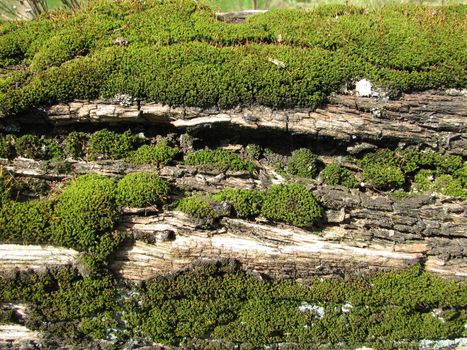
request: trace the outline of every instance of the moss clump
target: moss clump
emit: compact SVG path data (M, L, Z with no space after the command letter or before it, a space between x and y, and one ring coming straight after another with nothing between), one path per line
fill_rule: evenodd
M65 144L64 149L64 153L71 158L76 159L84 158L86 152L88 137L86 133L82 132L72 132L67 135L64 144Z
M342 185L350 188L354 188L358 186L358 182L354 175L351 171L340 166L337 164L333 163L327 165L323 170L320 175L324 183L331 186L336 185Z
M15 146L14 148L15 139L13 135L1 135L0 133L0 158L5 158L10 159L14 157L15 155Z
M233 207L237 216L243 218L250 218L258 216L261 212L262 204L264 200L264 193L256 190L236 189L226 189L219 193L213 195L213 199L217 201L227 201L232 204Z
M104 274L85 277L81 276L77 270L71 267L49 268L45 273L20 272L12 277L0 276L0 302L4 303L11 302L19 302L35 305L28 310L26 326L31 329L37 330L44 334L44 339L53 342L65 342L67 346L75 345L81 347L92 339L105 339L112 332L118 333L119 322L118 307L119 290L117 282L110 275ZM94 348L91 344L85 348Z
M220 210L219 204L214 201L210 196L206 195L198 194L194 194L194 195L181 199L178 205L178 209L188 215L192 218L202 227L209 227L214 224L216 220L222 216L222 210Z
M261 146L254 144L249 144L245 147L244 152L244 157L249 160L253 161L254 160L259 160L262 154L262 150Z
M437 176L434 182L432 187L434 192L438 192L447 196L460 197L467 197L467 191L462 185L461 181L452 177L451 175L445 175L441 175Z
M310 178L314 178L318 173L318 157L310 150L305 148L301 148L293 152L287 164L287 170L291 175L295 175L301 177Z
M108 1L91 3L71 16L53 16L7 26L0 39L0 67L24 63L23 74L7 73L0 87L0 110L12 114L38 106L79 98L112 97L120 93L169 105L226 106L260 104L275 107L315 107L325 101L327 95L357 78L366 77L377 85L395 92L464 86L464 43L456 39L464 36L463 17L465 6L459 6L455 10L440 8L434 14L430 7L402 5L370 10L343 6L322 7L311 11L278 10L255 16L235 26L217 21L211 10L195 2L151 1L140 4ZM130 43L126 46L116 46L115 41L120 36Z
M232 153L222 149L218 149L214 150L201 150L190 153L186 155L184 160L185 164L195 166L201 166L216 167L221 171L225 171L229 170L234 171L246 171L253 172L255 168L254 164L248 161L242 160L239 155Z
M8 172L2 167L0 165L0 201L3 201L5 199L10 199L13 195L15 192L15 180L12 175Z
M63 153L59 145L53 140L45 138L40 138L34 135L24 135L16 139L15 144L16 150L16 154L21 157L30 158L38 160L57 160L63 158Z
M456 184L458 180L462 188L465 177L463 174L464 163L461 156L447 155L443 155L429 151L421 151L411 148L403 150L397 148L394 152L388 149L381 149L373 153L369 153L356 162L363 168L363 176L368 183L378 189L383 190L388 190L401 187L406 182L413 178L413 187L419 191L427 191L432 190L432 183L435 178L440 176L447 175L454 177ZM448 191L448 193L461 193L458 191Z
M460 197L467 197L467 191L465 187L465 183L463 184L461 179L446 174L436 175L434 171L422 169L415 176L415 180L413 185L415 189L420 192L433 192L440 193L447 196Z
M104 233L111 230L119 217L119 213L115 201L115 184L113 180L101 175L88 174L76 178L58 197L55 206L55 211L56 219L53 224L53 235L52 239L60 244L80 250L86 251L96 246Z
M321 282L317 277L305 285L291 280L273 281L259 280L227 265L218 264L198 267L174 276L146 281L127 303L126 320L132 329L154 341L177 345L184 338L222 339L238 343L249 343L251 348L260 348L272 343L297 343L304 348L315 348L317 344L339 343L347 348L355 347L377 339L379 346L392 346L394 341L400 346L406 341L462 336L466 314L464 310L465 296L463 283L445 280L423 271L417 266L407 270L380 274L367 278L349 276L345 279L328 279ZM444 322L433 315L432 310L437 308L442 309ZM320 316L315 310L320 308L324 311ZM344 305L350 306L346 311Z
M319 221L322 216L321 208L317 201L311 192L301 185L295 184L284 185L284 184L274 185L266 191L261 213L267 218L276 221L280 221L300 227L309 226Z
M4 243L35 244L42 244L49 243L51 235L50 224L53 214L52 205L50 201L44 200L32 200L24 202L18 202L9 200L0 204L0 241Z
M88 148L88 152L87 156L89 160L108 159L120 159L126 157L133 149L135 145L135 138L128 133L119 134L105 129L96 132L89 137Z
M126 207L147 207L161 204L165 201L170 191L168 184L158 176L152 173L144 172L132 173L127 175L120 180L117 185L117 204Z
M394 151L393 156L396 163L400 165L402 171L406 174L413 173L421 169L430 169L435 170L437 174L453 174L463 166L463 161L461 156L451 155L442 155L434 152L426 151L420 151L409 148L405 150L398 150Z
M179 153L179 149L175 147L170 147L165 139L158 141L156 145L144 145L140 147L130 155L127 159L130 163L138 165L150 164L153 165L161 166L169 164L174 160L175 156Z
M377 164L372 164L366 166L363 170L362 174L365 182L374 187L380 190L388 190L400 188L405 182L405 178L402 172L399 167L389 165Z
M415 175L414 180L414 188L419 192L426 192L431 190L434 178L434 174L432 170L422 169Z

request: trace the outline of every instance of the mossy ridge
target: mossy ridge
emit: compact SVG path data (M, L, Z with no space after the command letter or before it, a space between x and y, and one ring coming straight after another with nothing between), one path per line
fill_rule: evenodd
M139 207L139 208L159 205L166 201L170 191L169 185L157 175L148 172L129 173L118 182L116 192L116 203L121 206L128 207Z
M301 284L291 280L260 280L238 270L235 264L215 263L194 266L191 270L143 282L141 286L125 289L107 273L83 277L72 267L51 269L44 273L19 272L12 276L0 276L0 302L24 302L33 304L26 323L26 327L44 332L47 340L64 340L69 344L78 344L87 340L113 339L119 346L127 341L148 340L176 346L189 339L222 339L258 348L271 343L330 344L362 345L377 339L382 348L398 342L461 337L467 316L465 309L467 302L464 283L444 280L415 266L407 270L380 273L369 277L349 276L346 280L338 279L321 280L316 278Z
M4 26L0 40L0 66L23 62L28 67L20 74L14 72L3 77L0 86L0 110L10 115L38 106L82 98L112 97L120 93L171 105L214 106L228 107L239 105L261 104L274 107L315 107L325 101L327 95L355 79L365 77L390 90L405 91L464 86L465 42L456 39L466 36L461 14L465 12L465 6L437 8L418 6L388 6L367 12L351 6L329 6L310 11L279 10L251 17L244 24L234 25L216 21L210 10L192 1L155 1L141 2L132 0L115 3L108 1L96 1L73 16L51 16L25 23ZM114 41L120 37L129 42L127 46L117 46Z
M121 290L116 280L108 273L84 277L74 268L70 267L48 269L45 273L19 272L12 276L0 276L0 303L13 302L28 303L32 306L29 310L25 326L43 333L46 341L65 341L67 345L80 344L84 341L101 340L107 339L110 333L118 333L120 315L118 306Z
M173 161L180 151L179 151L178 147L173 147L169 145L166 139L163 139L158 141L155 145L144 145L140 146L137 150L131 153L126 159L129 162L136 165L145 165L147 164L159 166L164 166L169 164Z
M322 216L322 208L311 192L302 185L296 184L282 184L278 185L274 185L266 191L252 190L245 190L232 188L224 190L214 195L197 194L182 199L177 208L195 219L202 220L206 220L210 225L223 216L232 216L231 212L225 210L222 206L223 201L229 203L233 206L235 216L242 218L253 218L261 215L270 220L279 222L283 222L300 227L309 227L319 222Z
M242 159L238 154L232 153L223 149L217 149L215 150L200 150L185 154L184 163L188 165L210 167L217 168L221 171L225 171L229 170L234 171L247 171L251 173L257 168L252 162Z
M366 154L362 159L356 161L358 165L362 168L362 174L365 181L371 186L379 190L391 190L400 188L407 183L411 183L414 190L421 192L425 192L429 191L436 192L449 196L462 197L466 197L466 163L461 156L447 155L441 155L435 152L421 151L409 148L404 150L398 149L393 151L388 149L380 149L375 152Z
M466 197L467 178L466 163L460 155L439 154L428 150L419 150L413 147L393 150L382 148L366 154L361 159L348 159L362 171L351 171L338 164L328 164L321 173L320 179L327 185L341 185L352 188L358 187L358 181L364 181L363 185L377 191L392 191L400 189L422 192L430 191L456 197ZM148 142L132 132L119 133L103 129L90 134L72 131L62 142L56 139L27 134L17 137L13 135L0 135L0 157L11 159L17 156L30 157L37 160L49 160L53 162L44 164L49 169L59 173L67 173L72 165L66 161L62 161L65 156L86 160L122 159L132 164L162 166L177 162L180 151L175 141L161 138L154 144L143 144ZM304 148L293 151L290 157L278 156L268 149L263 150L257 145L248 145L240 155L220 148L212 150L206 149L185 153L184 163L202 168L220 171L247 171L253 174L257 167L256 162L264 159L271 163L284 176L288 179L292 176L314 178L322 165L317 155L313 154L311 150ZM421 175L430 170L430 186L417 183L424 180Z
M323 344L343 342L348 345L359 345L377 338L383 343L461 336L466 315L462 308L466 302L463 284L440 279L415 267L410 270L381 274L369 279L354 278L347 281L337 280L320 281L316 278L307 285L301 285L292 281L262 281L235 271L230 266L210 266L197 268L192 272L182 273L173 278L148 281L140 288L128 314L128 320L132 328L155 341L177 345L183 337L223 339L240 343L250 343L255 348L271 343L290 342ZM444 323L430 312L434 309L442 309L442 316L446 317ZM316 310L322 307L324 314L321 319ZM141 314L151 315L142 319ZM345 304L348 311L342 311ZM408 292L412 298L406 298Z

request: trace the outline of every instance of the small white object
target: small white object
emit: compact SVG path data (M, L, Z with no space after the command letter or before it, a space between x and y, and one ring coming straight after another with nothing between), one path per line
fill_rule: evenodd
M299 311L302 312L312 312L317 314L317 315L320 319L324 318L325 314L325 310L324 307L317 305L310 304L305 302L301 302L303 303L299 306Z
M365 79L360 79L356 84L356 92L358 96L367 97L371 97L372 95L372 86L371 82Z
M342 305L341 308L342 313L348 313L353 309L353 305L349 303L346 303Z
M281 68L285 68L286 67L285 63L281 61L274 58L268 58L268 61L272 63Z

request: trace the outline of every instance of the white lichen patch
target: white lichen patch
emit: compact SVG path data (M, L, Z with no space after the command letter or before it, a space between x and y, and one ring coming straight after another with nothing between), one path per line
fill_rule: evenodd
M300 306L299 307L299 311L302 312L309 312L315 314L316 314L319 319L323 319L325 315L325 311L324 307L318 305L310 304L306 302L302 302Z
M352 308L353 310L353 305L349 303L346 303L342 305L341 308L342 313L347 313L351 312Z
M421 350L433 350L452 349L465 350L467 346L467 338L456 338L458 339L438 340L424 340L420 341L419 345Z
M28 341L35 340L39 339L39 333L31 330L22 325L6 324L8 325L0 325L0 342L9 341Z
M357 95L363 97L371 97L372 95L373 90L372 89L372 83L368 80L364 79L360 79L356 84L355 90Z
M444 323L447 321L442 317L443 311L442 309L434 309L431 311L431 315L439 320L440 322Z

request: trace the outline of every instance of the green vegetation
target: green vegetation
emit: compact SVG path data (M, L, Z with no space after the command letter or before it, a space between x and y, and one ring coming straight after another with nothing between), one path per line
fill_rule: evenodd
M206 195L194 194L193 196L182 198L178 204L178 209L195 219L204 220L211 224L215 219L219 218L219 214L214 208L215 202L210 196Z
M322 215L320 206L311 192L301 185L295 184L289 184L287 185L281 184L279 185L274 185L266 191L261 211L262 215L269 219L276 221L280 221L301 227L309 226L316 223L320 220Z
M147 207L161 204L167 199L170 189L167 183L157 175L146 172L139 173L132 173L127 175L120 180L117 185L117 204L126 207Z
M242 160L239 155L232 153L222 149L217 149L215 150L201 150L190 153L186 155L184 160L187 165L211 167L217 168L220 171L225 171L229 170L234 171L246 171L253 172L255 169L255 165L248 161Z
M24 135L17 138L14 142L16 150L16 155L21 157L30 158L38 160L58 160L63 158L63 153L60 147L54 140L46 138L40 138L34 135Z
M126 157L133 149L136 143L136 137L132 136L129 132L120 134L104 129L103 129L96 132L89 137L88 148L89 148L87 156L89 160L108 159L118 159Z
M445 280L424 272L418 267L407 270L376 275L370 279L354 277L345 281L336 279L320 281L316 279L305 285L290 281L262 281L238 271L228 265L210 265L196 267L193 272L185 272L175 276L145 282L128 304L127 320L133 332L165 344L178 344L184 337L212 338L250 344L251 348L259 348L267 344L283 342L295 342L303 345L328 343L335 344L358 345L376 339L382 344L389 344L393 341L449 338L462 335L466 315L465 311L466 299L463 284ZM438 308L442 310L441 316L444 320L438 319L431 311ZM318 313L321 307L324 314Z
M350 188L354 188L358 186L358 182L355 177L353 173L349 170L344 168L336 163L332 163L325 166L323 170L320 175L324 183L328 185L342 185Z
M405 182L405 178L402 172L398 167L389 165L379 164L373 164L366 166L363 170L363 177L365 182L377 189L384 190L389 190L401 187Z
M53 214L52 206L50 201L42 200L33 200L25 202L8 201L0 204L0 241L4 243L11 243L28 244L35 243L44 244L49 242L51 237L50 224Z
M464 70L466 42L457 38L465 37L465 5L435 9L413 5L386 6L382 8L366 11L362 8L342 5L320 7L310 11L277 10L251 17L245 23L234 25L217 21L208 8L193 1L119 1L102 0L91 2L73 15L59 13L43 16L33 21L8 23L0 25L0 67L17 66L0 78L0 110L7 114L15 114L36 107L79 98L84 99L111 97L121 93L170 105L213 106L227 107L256 104L278 107L315 107L326 101L326 96L363 77L392 92L465 86ZM116 45L117 38L124 38L129 45Z
M15 185L13 176L10 175L4 168L0 166L0 203L4 201L2 200L9 199L12 197L15 190Z
M105 339L112 330L118 328L119 323L117 311L119 291L116 281L108 275L98 275L86 277L81 276L76 269L69 267L57 269L53 269L41 274L21 272L11 277L0 276L0 302L26 302L34 305L29 311L26 326L43 332L47 341L57 341L64 340L69 344L76 344L82 346L83 342L90 339Z
M289 160L287 164L287 170L291 175L295 175L300 177L309 178L314 178L318 173L318 157L308 149L304 148L293 151Z
M15 139L13 135L6 135L4 136L0 134L0 158L5 158L9 159L14 157L15 153L14 140Z
M381 149L375 152L367 154L362 159L356 162L363 168L363 176L369 185L381 190L395 189L399 188L408 181L413 181L413 187L420 192L432 191L452 196L465 196L466 180L467 177L464 170L465 164L461 156L447 155L443 155L433 152L424 152L412 149L398 150L393 151L386 149Z
M86 251L93 248L98 245L104 233L111 231L119 217L119 214L115 200L116 194L116 186L114 181L104 176L90 174L81 176L76 179L58 196L54 211L57 218L53 225L53 240L62 244L68 247L72 247L81 251Z
M158 141L156 145L144 145L140 147L130 155L127 159L129 162L138 165L149 164L153 165L162 166L170 164L174 159L179 152L179 149L175 147L170 147L165 139Z
M437 176L433 184L433 191L449 196L460 197L467 197L467 188L463 187L461 181L457 179L455 179L450 175L441 175Z
M320 205L312 194L304 186L296 184L281 185L274 185L269 189L265 191L236 189L226 189L214 195L202 195L196 194L190 197L185 197L179 202L178 209L184 212L195 219L200 220L208 226L215 222L219 217L231 215L231 211L222 204L226 202L232 205L234 213L237 217L250 219L262 215L267 218L274 221L283 222L301 227L307 227L319 221L322 215Z
M64 144L65 144L64 149L64 153L68 156L74 159L84 158L86 152L88 137L86 133L82 132L72 132L67 135Z
M226 189L219 193L213 195L213 199L217 201L226 201L232 204L235 213L238 217L245 218L252 218L257 216L261 213L261 209L264 199L264 192L256 190L239 189L229 188L231 189Z
M44 332L46 339L54 341L66 340L68 345L77 344L81 346L88 341L113 338L121 348L121 342L148 340L164 344L177 345L192 338L225 340L245 344L241 348L256 349L272 343L287 342L305 345L328 344L361 345L378 340L379 347L390 346L394 341L400 346L406 341L418 341L425 339L453 338L462 336L467 316L465 309L467 303L464 283L445 280L423 271L418 265L408 270L377 274L371 277L350 276L346 279L314 279L303 285L290 280L264 281L248 275L231 264L201 264L188 271L143 282L140 286L125 290L108 273L82 277L76 269L69 267L50 270L40 274L26 273L0 277L0 303L32 303L26 323L26 327Z

